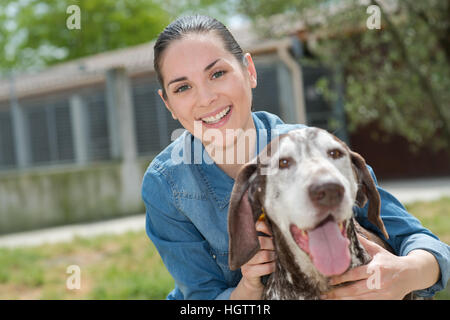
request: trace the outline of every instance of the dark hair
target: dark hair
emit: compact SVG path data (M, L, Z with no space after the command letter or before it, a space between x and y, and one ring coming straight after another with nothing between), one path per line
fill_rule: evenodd
M172 41L180 39L184 36L191 33L207 33L213 31L222 39L225 49L234 55L238 61L245 65L245 61L242 49L241 48L227 28L219 21L212 17L199 15L197 15L180 17L168 25L159 35L154 47L154 69L157 75L158 80L162 88L164 98L167 98L166 92L164 86L164 81L161 74L160 63L164 51Z

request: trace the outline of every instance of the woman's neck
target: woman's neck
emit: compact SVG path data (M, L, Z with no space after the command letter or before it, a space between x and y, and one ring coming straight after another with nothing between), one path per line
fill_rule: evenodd
M256 138L256 129L252 117L250 117L251 119L249 126L244 130L240 129L233 133L233 142L228 144L226 147L217 147L212 144L206 145L205 148L209 155L214 161L218 167L222 169L227 175L234 179L236 178L239 170L243 165L253 159L255 155L257 139Z

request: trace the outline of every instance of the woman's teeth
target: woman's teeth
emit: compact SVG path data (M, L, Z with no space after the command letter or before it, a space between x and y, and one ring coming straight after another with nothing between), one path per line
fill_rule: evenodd
M222 111L214 116L203 118L202 119L204 122L210 124L215 123L221 120L229 111L231 107L229 106Z

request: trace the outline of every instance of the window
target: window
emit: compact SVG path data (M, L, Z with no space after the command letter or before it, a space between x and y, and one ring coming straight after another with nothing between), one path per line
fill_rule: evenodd
M88 138L88 155L89 160L104 160L111 159L110 148L110 142L108 124L108 117L105 93L104 87L88 93L84 94L82 98L86 107Z
M159 151L171 143L171 135L174 130L182 127L179 122L173 119L156 91L160 88L157 80L153 77L145 77L147 78L134 79L131 81L132 85L132 95L134 107L137 145L138 154L143 155Z
M12 125L11 116L9 109L0 109L0 169L5 168L14 167L16 163L15 151L14 142L14 138Z
M269 64L265 63L255 63L255 67L257 71L258 76L258 80L257 87L253 91L253 99L252 106L255 111L263 110L280 116L281 109L280 111L279 95L278 84L277 65L273 63Z
M28 138L30 146L30 158L31 164L40 164L65 162L74 160L74 152L69 103L67 100L46 98L41 100L36 100L30 103L22 103L24 112L26 126L28 131Z

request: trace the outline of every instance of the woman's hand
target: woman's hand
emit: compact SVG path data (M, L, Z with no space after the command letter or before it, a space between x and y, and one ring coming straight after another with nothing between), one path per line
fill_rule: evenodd
M241 267L242 278L235 290L231 294L230 299L260 299L264 287L261 281L261 276L271 274L275 269L275 262L276 256L274 248L272 235L265 221L257 221L256 226L256 230L264 233L270 236L270 237L259 236L258 238L260 245L260 250L246 264Z
M401 299L411 291L409 267L404 257L395 256L380 246L358 235L359 240L368 252L373 258L367 265L356 267L339 276L335 276L330 279L330 285L336 285L351 281L355 282L332 290L326 293L322 298L327 299Z

